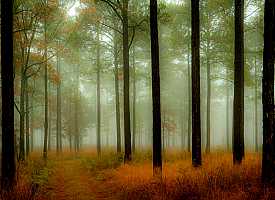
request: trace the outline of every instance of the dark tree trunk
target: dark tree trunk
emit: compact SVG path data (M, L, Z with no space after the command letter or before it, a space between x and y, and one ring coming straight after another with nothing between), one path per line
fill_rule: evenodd
M21 84L20 101L20 128L19 145L19 160L23 161L24 159L25 161L25 99L26 83L26 79L24 69L24 67L22 67L21 72Z
M57 112L56 129L56 145L57 153L60 153L62 150L62 138L61 121L61 76L60 63L60 59L58 51L57 52L57 73L59 74L60 80L57 84Z
M211 77L210 79L211 74L209 58L207 58L207 112L206 110L207 114L207 123L206 121L207 127L206 126L207 130L206 149L206 153L209 153L210 151L210 138L211 140L210 136L211 124L211 117L210 119L211 115Z
M47 157L47 151L48 133L48 71L47 54L47 45L45 48L45 54L44 59L46 60L44 68L44 88L45 96L44 103L45 103L44 110L45 108L44 117L44 141L43 154L43 158L46 159ZM46 46L47 44L47 21L45 16L44 32L45 42Z
M52 137L51 139L52 135L52 112L50 108L50 110L48 116L48 148L47 150L48 152L51 151L51 145L52 147L51 141ZM51 83L49 82L48 88L48 92L51 97ZM50 103L49 101L48 106L51 108L52 104L51 106L51 101Z
M33 101L34 95L32 95L31 102L31 106L30 110L31 109L30 113L31 115L30 130L30 144L31 142L30 147L31 151L35 150L34 149L34 105Z
M16 171L15 162L15 151L14 120L14 85L13 78L14 74L13 69L13 1L2 1L1 4L1 49L6 51L1 51L1 75L2 97L2 184L4 188L8 188L12 187L15 179L15 169Z
M77 66L76 80L75 97L75 104L74 117L75 127L74 138L74 142L75 152L79 152L80 147L79 142L80 133L79 128L79 112L78 114L79 110L79 66Z
M159 52L158 29L158 22L157 15L158 17L157 10L158 12L157 4L157 0L150 0L150 19L151 41L151 51L152 73L152 88L153 110L153 167L154 175L158 175L161 173L162 169L162 165L161 136L161 115L160 92L160 83L159 60Z
M29 98L28 83L28 79L26 79L26 89L27 89L25 93L26 109L26 155L28 158L30 151L30 120L29 115L30 117L29 106Z
M272 182L274 185L275 175L275 148L274 125L274 47L272 43L272 40L274 45L275 35L274 37L275 31L274 22L275 18L274 15L275 8L275 4L274 0L266 0L265 3L264 29L264 41L263 64L262 95L263 111L263 141L262 164L262 180L264 183L268 183Z
M230 116L229 109L230 111L229 107L230 105L229 86L228 82L227 80L226 86L226 139L227 147L227 151L230 151L230 133L229 120ZM229 72L228 68L226 68L226 73L227 79L228 81L229 79Z
M121 153L121 134L120 117L120 103L119 86L119 79L118 74L119 76L118 61L119 56L118 53L118 42L117 33L114 33L114 55L115 77L115 89L116 113L116 120L117 138L117 153Z
M201 130L200 107L200 29L199 4L199 0L193 0L191 1L192 9L192 164L196 167L201 165Z
M133 128L133 132L132 149L133 153L135 152L136 148L136 74L135 57L135 47L134 43L132 47L133 49L132 56L133 62L132 60L133 64L133 110L132 117L133 123L132 121Z
M191 76L190 59L190 44L188 44L188 55L187 59L188 65L187 64L188 70L188 101L188 117L187 124L188 122L187 129L188 133L187 138L187 148L188 152L191 152L191 125L192 109L192 99Z
M206 56L207 74L207 106L206 115L207 113L206 122L206 150L205 148L206 153L210 153L210 147L211 143L210 141L211 121L211 69L209 52L210 50L210 29L207 34L207 45ZM209 15L208 17L208 22L209 20Z
M255 56L255 70L254 85L255 83L254 88L255 95L254 93L255 98L254 103L254 111L255 125L255 129L254 127L255 131L254 130L255 137L255 152L258 152L259 148L258 139L258 134L259 136L258 131L258 81L257 74L258 76L257 67L257 59Z
M132 157L131 140L130 117L130 113L129 94L129 51L128 24L128 0L123 0L122 11L122 15L123 35L123 62L124 68L123 66L124 76L124 126L124 134L125 152L124 161L126 162L131 161Z
M244 28L244 0L235 0L235 58L234 81L234 98L233 121L233 160L234 164L240 164L244 156Z
M97 74L97 154L100 155L101 153L101 102L100 85L100 70L101 66L100 61L100 34L99 25L97 22L97 33L96 37L97 43L96 56Z

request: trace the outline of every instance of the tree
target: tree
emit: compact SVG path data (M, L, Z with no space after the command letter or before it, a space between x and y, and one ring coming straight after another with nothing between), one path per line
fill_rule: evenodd
M192 28L192 160L193 166L197 167L201 165L201 130L200 107L200 28L199 5L199 0L192 0L191 2Z
M5 51L1 51L1 69L2 103L2 185L8 188L12 187L15 177L16 166L15 165L15 147L14 143L15 139L14 132L14 87L13 54L13 1L2 1L1 4L1 49Z
M57 112L56 129L56 145L57 153L60 153L62 150L62 135L61 112L61 79L59 79L59 80L56 87L57 97L56 102L57 100ZM61 71L60 67L60 63L59 48L57 51L57 72L60 76ZM59 40L58 42L58 49L59 47Z
M264 29L264 42L263 65L262 93L263 113L263 140L262 163L262 182L267 183L274 182L275 174L275 148L274 125L274 55L275 27L274 23L275 17L275 2L272 0L265 0Z
M234 81L234 97L233 120L233 160L234 164L240 164L244 156L244 0L235 0L235 46Z
M157 16L158 16L157 0L150 0L150 19L151 41L151 51L152 73L152 88L153 110L153 167L154 175L158 175L162 170L162 157L161 152L162 154L161 148L162 144L161 139L161 115L160 92L160 84L159 61L159 52L158 29L158 20Z
M135 152L136 148L136 70L135 55L136 51L135 50L135 46L133 43L132 48L132 56L133 76L133 94L132 115L132 131L133 135L132 144L132 149L133 153Z
M97 152L99 156L101 153L101 94L100 89L101 91L100 72L101 68L100 57L100 31L99 22L96 22L96 56L97 74L97 130L96 128L97 134Z
M48 63L47 60L44 65L44 90L45 94L44 99L45 106L44 107L45 111L44 115L45 119L44 124L44 141L43 154L43 158L45 159L47 158L48 136ZM44 56L46 61L47 59L48 55L47 50L48 52L47 45L47 40L48 42L47 33L47 16L45 16L44 21L44 33L45 47L44 52L45 50ZM47 0L45 4L47 5Z
M115 30L114 32L114 38L113 36L114 47L113 52L114 50L114 62L115 70L114 68L115 82L115 91L116 117L117 139L117 153L121 153L121 134L120 117L120 103L119 86L119 74L118 61L119 57L118 40L118 34Z
M123 36L123 59L124 87L124 134L125 140L124 138L125 148L125 154L124 158L125 162L131 161L132 152L131 145L131 139L130 118L130 113L129 92L129 51L128 22L128 0L123 0L122 7L122 16Z

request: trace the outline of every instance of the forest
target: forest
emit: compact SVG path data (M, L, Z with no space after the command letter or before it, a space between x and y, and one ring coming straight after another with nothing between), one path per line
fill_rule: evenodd
M275 48L275 0L1 0L1 79L0 118L1 122L0 137L0 200L193 200L275 200L275 131L274 76Z

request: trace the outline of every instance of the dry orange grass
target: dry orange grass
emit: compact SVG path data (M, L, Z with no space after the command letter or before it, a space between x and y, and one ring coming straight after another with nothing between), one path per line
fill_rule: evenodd
M234 166L232 162L232 154L221 152L217 152L207 155L203 155L203 163L201 167L197 168L192 168L191 157L189 153L182 152L175 150L165 152L164 157L163 174L162 178L154 178L152 172L151 155L150 151L136 153L131 164L124 165L116 160L114 151L110 149L104 152L98 159L95 149L87 149L77 154L67 151L58 157L55 152L49 153L49 162L53 162L48 166L55 173L49 174L45 189L49 188L55 192L59 192L56 185L50 185L54 183L61 186L64 196L71 196L71 192L83 191L77 185L83 185L86 192L84 196L88 199L92 198L99 199L158 200L235 200L275 200L275 189L264 187L261 183L261 158L259 154L247 153L244 162L239 166ZM35 168L43 168L44 164L41 158L41 153L33 153L28 164L20 165L18 180L18 184L13 194L8 197L0 197L0 200L8 199L11 200L31 200L35 192L39 193L43 192L43 187L37 191L35 187L30 181L31 172ZM64 178L60 177L66 182L57 181L64 170ZM77 177L86 177L83 180ZM73 170L75 174L70 173ZM79 197L78 200L84 200ZM70 166L66 165L70 162Z
M192 168L190 159L183 160L179 160L168 162L163 165L163 175L162 179L154 179L152 173L152 166L150 162L146 162L145 164L123 165L114 172L113 182L121 192L119 199L125 199L186 199L190 200L203 199L211 199L224 200L228 199L233 200L246 200L275 199L274 190L266 188L261 185L260 174L261 176L260 156L256 154L247 154L242 166L232 166L232 154L217 153L213 153L209 155L205 155L202 167L198 168Z

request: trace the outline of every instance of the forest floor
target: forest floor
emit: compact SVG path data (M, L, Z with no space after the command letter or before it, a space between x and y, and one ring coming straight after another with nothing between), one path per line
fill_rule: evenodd
M111 200L127 199L131 200L168 199L175 200L179 199L194 200L204 199L231 200L269 200L275 199L275 189L264 187L261 183L261 159L259 154L247 153L244 162L239 166L233 166L231 154L220 152L212 153L208 155L204 155L203 164L201 168L193 168L191 164L190 154L174 151L164 154L163 178L154 178L152 174L151 155L149 152L136 153L131 164L124 165L122 161L122 157L110 152L105 152L99 159L94 151L86 151L79 154L64 153L59 157L54 153L50 153L48 161L43 161L38 154L33 154L27 164L25 163L19 170L21 174L18 181L17 192L12 194L17 197L10 199L23 200Z

